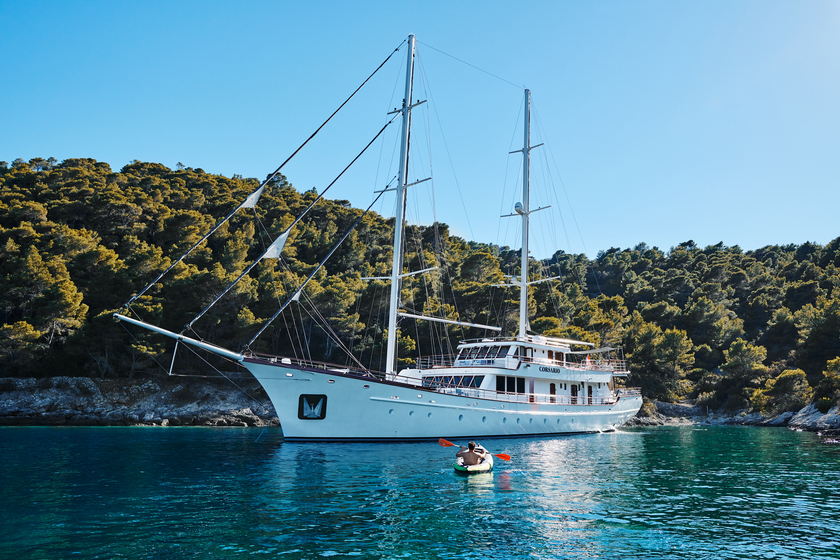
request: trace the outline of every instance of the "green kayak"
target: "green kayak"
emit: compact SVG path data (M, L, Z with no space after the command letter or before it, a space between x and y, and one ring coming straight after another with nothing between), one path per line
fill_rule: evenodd
M494 464L493 455L481 446L477 444L476 451L485 451L485 457L478 465L464 465L462 457L456 457L456 461L454 465L454 469L456 473L465 474L471 474L486 473L492 471Z

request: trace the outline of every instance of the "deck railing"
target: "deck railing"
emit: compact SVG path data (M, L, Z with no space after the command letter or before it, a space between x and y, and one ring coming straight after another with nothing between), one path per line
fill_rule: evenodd
M586 405L611 405L617 403L620 398L625 397L642 396L638 388L624 388L617 390L613 397L589 397L585 395L578 396L525 393L503 392L485 389L445 386L440 383L434 383L426 388L431 388L441 393L450 394L472 398L514 403L552 404L573 406Z
M627 371L627 360L615 359L607 359L575 361L568 361L552 360L545 358L506 356L508 357L490 358L464 359L457 360L457 365L465 367L497 367L511 369L516 369L520 363L524 363L582 371L610 371L623 373ZM274 363L279 362L309 369L330 370L375 377L385 377L381 373L338 364L264 354L254 353L249 356ZM421 370L448 368L455 367L457 355L451 354L444 355L422 356L417 359L416 367Z
M417 365L418 369L448 368L453 366L455 361L456 355L452 354L448 354L444 355L424 356L417 357Z
M253 353L248 356L272 363L278 363L291 365L302 368L308 369L328 371L338 373L346 373L377 378L384 378L386 374L379 372L366 370L358 367L350 367L345 365L294 358L270 355L266 354Z
M619 359L605 359L573 361L564 361L535 357L507 357L467 359L463 358L457 360L457 366L472 367L498 367L515 369L520 362L552 367L558 367L582 371L598 371L627 372L627 360ZM427 369L450 368L456 365L456 355L446 354L447 355L422 356L417 359L417 368L423 370Z

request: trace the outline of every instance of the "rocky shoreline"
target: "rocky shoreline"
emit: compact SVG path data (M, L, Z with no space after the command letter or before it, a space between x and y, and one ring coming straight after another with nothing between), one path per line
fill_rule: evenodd
M227 379L177 376L135 380L115 379L102 380L83 377L15 378L0 378L0 426L250 426L259 427L279 425L273 406L259 384L247 374L230 373ZM731 424L782 427L818 432L831 437L840 437L840 407L836 407L823 414L811 405L797 412L788 412L775 416L767 416L754 412L722 413L687 404L652 401L653 407L647 406L624 426L654 426L687 424L718 425Z
M644 410L624 424L628 427L639 426L655 426L689 424L700 425L743 425L773 427L785 427L796 430L817 432L822 435L834 438L840 437L840 407L834 407L824 414L817 410L815 405L810 405L796 412L790 411L777 415L764 415L758 412L739 411L731 412L710 411L699 406L689 404L652 401L655 411Z
M104 380L81 377L55 377L38 379L0 378L0 425L62 426L254 426L279 425L272 404L258 383L248 375L229 374L229 380L174 376L130 381L124 379Z

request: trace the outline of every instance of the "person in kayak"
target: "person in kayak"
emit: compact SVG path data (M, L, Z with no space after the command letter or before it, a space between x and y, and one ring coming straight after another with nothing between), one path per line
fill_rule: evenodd
M456 455L456 457L461 457L465 466L477 465L484 460L486 452L482 450L477 451L475 442L469 442L467 447L461 446L461 450Z

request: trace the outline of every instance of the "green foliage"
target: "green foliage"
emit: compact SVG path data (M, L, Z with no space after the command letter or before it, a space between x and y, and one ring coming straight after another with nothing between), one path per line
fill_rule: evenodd
M837 356L840 338L840 295L835 287L833 297L817 296L815 303L808 303L803 306L794 314L799 334L799 348L802 352L801 367L809 373L808 379L816 383L820 377L820 372L828 361Z
M729 349L723 352L725 363L721 365L721 369L726 373L727 377L745 385L756 385L766 374L768 368L762 364L766 358L766 349L760 346L753 345L740 338L731 343Z
M655 417L658 415L656 405L648 399L644 397L642 406L638 414L641 417Z
M724 374L717 384L716 391L716 399L724 405L728 410L737 410L749 407L756 390L760 388L768 376L768 367L764 365L767 354L766 350L761 346L751 344L740 338L732 342L728 349L723 351L724 361L720 368Z
M666 251L642 243L630 249L610 248L593 259L559 251L543 262L531 261L533 279L562 276L561 280L534 284L527 303L532 332L626 348L632 379L652 398L672 399L690 396L706 406L783 408L799 405L811 389L820 406L840 403L838 344L840 337L840 238L827 244L775 245L748 252L718 244L703 248L688 240ZM87 158L64 160L35 158L0 167L0 375L50 374L59 366L65 374L130 375L155 370L172 359L173 345L114 323L110 315L169 266L258 186L257 179L229 178L180 165L174 170L160 164L135 161L115 173L108 164ZM254 345L253 350L335 361L342 360L344 345L368 368L383 369L388 282L360 278L390 275L393 221L370 213L307 286L300 300L312 303L323 319L292 305ZM505 274L519 275L520 251L451 237L447 224L406 227L404 272L436 267L431 273L406 277L401 296L402 308L472 323L498 325L506 336L515 333L519 291L497 287ZM131 305L146 320L177 331L216 298L317 195L297 191L281 175L266 188L255 214L242 211ZM252 336L309 275L362 212L343 200L321 200L291 232L280 261L265 259L191 327L199 337L234 348ZM487 336L485 331L404 318L399 327L400 364L409 364L419 355L450 353L459 340ZM207 365L187 351L178 350L178 368L199 369Z
M767 411L778 414L782 412L802 409L811 399L814 393L808 383L805 372L800 369L783 371L778 377L766 380L764 389L756 389L751 398L753 407L758 410Z
M13 324L3 324L0 328L0 353L5 367L11 369L28 373L34 367L36 359L42 354L45 344L38 342L44 334L25 321L19 321Z
M680 382L685 376L686 371L694 364L693 344L684 331L673 329L662 330L659 326L644 321L638 312L633 315L628 332L630 353L628 357L631 361L631 382L640 386L645 394L658 399L673 400L680 395Z
M814 397L817 402L818 408L824 413L834 406L840 405L840 356L827 362L826 370L822 372L822 377L814 391Z
M821 397L816 402L816 407L820 412L824 414L829 412L835 405L835 401L830 398L826 397Z

